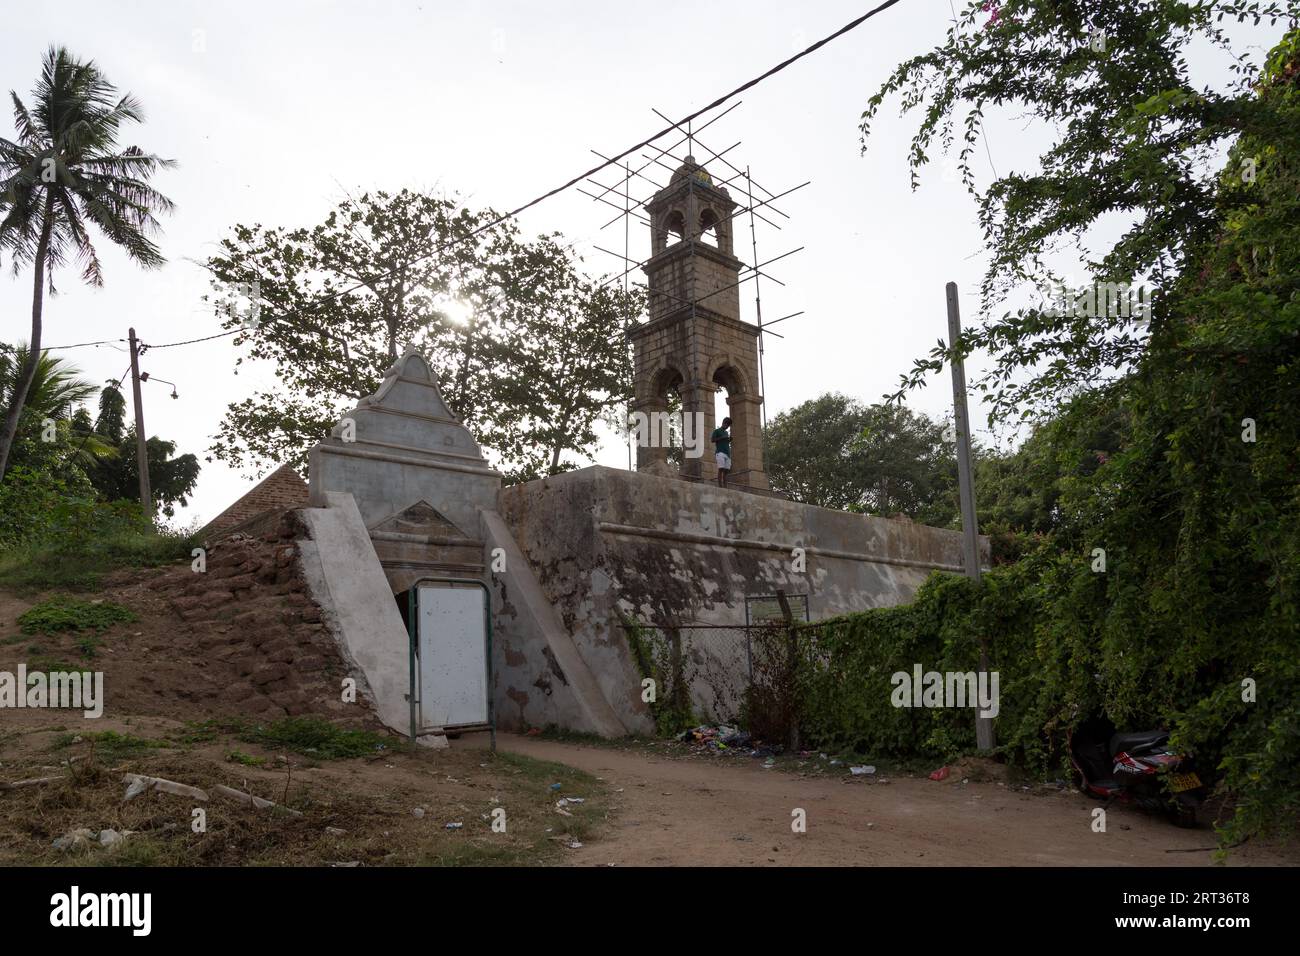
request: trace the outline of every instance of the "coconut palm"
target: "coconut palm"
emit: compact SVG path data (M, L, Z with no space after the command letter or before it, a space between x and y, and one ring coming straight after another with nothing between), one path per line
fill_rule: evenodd
M159 229L155 214L172 210L172 202L147 184L154 171L174 164L133 146L118 147L118 132L125 123L142 121L141 105L129 94L120 97L93 61L81 62L63 48L48 49L29 109L12 90L16 142L0 138L0 257L8 253L15 275L31 265L33 276L32 329L26 363L18 372L0 435L0 479L4 473L19 421L41 354L43 295L57 268L72 259L80 266L83 280L96 287L103 283L101 264L88 227L93 226L145 269L160 266L165 260L149 236Z
M25 412L31 428L39 428L45 420L69 419L76 438L71 459L84 468L91 467L102 458L118 456L118 451L112 440L95 432L92 424L78 424L78 414L85 415L83 405L95 395L98 386L81 378L80 370L62 358L43 352L34 366L36 370L29 383ZM28 366L30 353L25 343L13 348L0 345L0 403L12 404L15 387L24 369Z

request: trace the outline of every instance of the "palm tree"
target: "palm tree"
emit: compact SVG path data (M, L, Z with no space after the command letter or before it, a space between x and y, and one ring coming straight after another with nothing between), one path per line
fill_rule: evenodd
M47 419L70 419L78 439L71 458L83 468L92 466L101 459L117 457L118 453L115 443L106 436L96 433L93 424L87 427L77 422L78 413L84 414L83 405L96 394L97 386L81 378L79 369L60 357L42 353L35 365L36 370L30 381L25 409L29 421L40 423ZM14 348L0 345L0 401L12 406L14 390L22 372L29 364L30 352L24 343Z
M149 237L159 229L154 213L171 211L173 203L147 184L152 173L175 164L132 146L121 148L116 144L120 127L128 121L139 122L143 117L140 104L129 94L120 97L95 64L75 59L65 48L50 48L44 59L30 111L12 90L17 142L0 139L0 255L9 252L16 275L29 263L33 268L32 328L28 353L9 400L0 439L0 479L4 474L19 421L41 354L43 294L56 269L73 257L81 267L83 280L96 287L103 284L101 264L87 228L92 224L144 268L156 268L166 261Z

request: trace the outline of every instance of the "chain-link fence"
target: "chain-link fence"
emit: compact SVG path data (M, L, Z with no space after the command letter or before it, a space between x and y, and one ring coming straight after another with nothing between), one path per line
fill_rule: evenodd
M654 699L651 705L661 732L674 732L692 721L741 724L765 739L788 739L794 722L793 687L794 646L791 629L784 624L722 625L697 624L667 625L625 624L624 629L642 676L654 680Z

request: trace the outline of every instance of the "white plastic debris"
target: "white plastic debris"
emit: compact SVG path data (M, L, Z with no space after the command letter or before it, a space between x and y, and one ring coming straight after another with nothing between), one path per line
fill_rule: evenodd
M98 841L101 846L108 847L116 844L125 840L133 831L127 831L119 832L110 828L99 832L98 837Z
M874 775L876 771L876 767L869 765L861 765L857 766L851 766L850 771L852 775Z
M56 850L65 851L86 845L91 841L97 839L96 833L86 828L78 828L54 840L52 845Z

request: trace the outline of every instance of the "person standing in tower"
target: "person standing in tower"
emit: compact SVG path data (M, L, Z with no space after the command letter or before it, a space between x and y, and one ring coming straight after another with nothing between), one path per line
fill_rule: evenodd
M731 455L731 437L728 430L732 423L731 418L727 417L722 420L721 426L713 431L711 439L715 444L716 451L715 456L718 472L718 482L720 487L725 487L727 475L732 466Z

